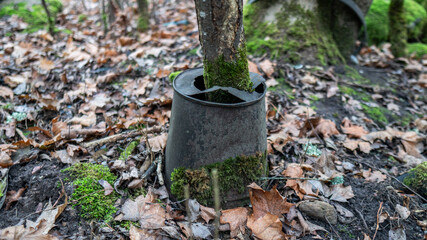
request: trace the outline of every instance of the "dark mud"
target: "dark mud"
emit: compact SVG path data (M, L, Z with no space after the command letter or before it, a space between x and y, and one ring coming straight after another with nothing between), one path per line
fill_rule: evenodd
M61 163L55 159L49 159L45 153L30 149L28 152L37 151L38 155L29 162L17 164L11 167L9 173L9 182L8 191L14 190L16 191L21 188L26 188L23 195L17 202L13 203L9 209L5 211L5 205L0 211L0 229L19 224L25 224L26 219L35 221L41 213L40 209L45 207L50 201L53 205L58 200L62 188L60 179L63 180L66 176L59 171L68 166ZM90 229L88 223L79 217L77 211L68 205L56 221L56 226L50 231L60 238L75 238L78 236L90 236ZM65 191L69 197L72 192L72 186L65 184ZM65 201L62 197L57 204L61 204ZM40 167L38 171L34 170Z

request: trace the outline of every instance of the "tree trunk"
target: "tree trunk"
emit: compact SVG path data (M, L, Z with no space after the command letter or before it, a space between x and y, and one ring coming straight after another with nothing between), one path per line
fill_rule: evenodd
M144 32L144 31L148 30L149 26L149 9L148 0L137 0L138 7L138 11L139 15L138 18L138 22L137 27L138 31Z
M47 4L45 0L41 0L42 4L43 7L45 11L47 16L49 33L53 36L54 36L54 22L53 18L52 18Z
M388 13L389 17L389 37L391 45L391 50L395 57L401 57L406 55L406 46L407 32L405 20L404 15L404 10L403 6L404 4L404 0L391 0Z
M195 0L199 31L199 37L203 51L204 77L205 87L210 88L214 86L219 86L232 87L241 90L248 91L252 91L252 84L250 80L246 52L246 47L243 24L243 0ZM212 101L219 101L224 102L222 94L210 94L209 99Z
M362 25L360 18L349 6L338 0L303 0L299 1L293 0L259 0L245 7L245 12L244 16L246 31L248 51L252 54L259 55L267 53L273 58L279 58L286 62L295 63L320 64L324 65L341 63L350 57L350 55L355 53L356 48L356 44ZM368 11L372 0L354 0L363 15Z

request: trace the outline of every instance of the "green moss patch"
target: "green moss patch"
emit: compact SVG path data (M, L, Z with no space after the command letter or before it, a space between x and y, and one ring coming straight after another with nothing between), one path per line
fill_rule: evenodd
M242 194L245 190L247 185L256 180L266 172L266 155L260 153L253 156L242 156L228 159L223 162L213 164L197 169L176 168L171 175L171 179L172 183L171 188L171 192L179 199L184 199L184 186L188 184L190 191L190 197L197 199L202 205L212 205L213 201L213 192L211 180L211 169L218 169L218 176L220 193L223 199L228 191L236 191Z
M427 162L423 162L416 167L410 170L410 171L408 175L404 180L403 182L407 185L412 188L420 194L424 196L427 196Z
M413 52L416 56L416 57L420 58L427 54L427 44L419 43L409 43L408 45L407 43L408 50L408 54L413 54Z
M362 104L363 112L370 118L381 125L385 126L388 122L386 115L386 113L387 113L391 112L385 108L381 107L371 107L365 104Z
M379 44L388 41L389 31L389 23L388 12L390 1L388 0L374 0L367 15L365 19L366 20L367 28L370 44ZM404 5L404 15L406 23L408 27L408 38L412 39L420 36L422 32L423 25L421 20L427 17L427 13L423 6L419 4L413 0L405 0Z
M104 193L104 189L99 182L101 180L107 181L112 187L117 177L110 172L108 167L102 165L87 163L79 163L61 171L68 172L72 180L72 184L76 187L71 197L71 202L80 209L80 215L86 219L103 220L107 222L112 221L112 216L117 210L114 204L119 198L119 195L114 191L110 194L106 196Z
M45 11L42 5L38 4L27 7L27 4L24 2L16 4L9 4L5 6L0 9L0 17L16 15L21 18L28 24L28 26L25 31L30 33L35 32L41 29L48 27L48 19ZM55 18L58 13L62 11L63 6L60 0L47 0L48 7L52 18Z

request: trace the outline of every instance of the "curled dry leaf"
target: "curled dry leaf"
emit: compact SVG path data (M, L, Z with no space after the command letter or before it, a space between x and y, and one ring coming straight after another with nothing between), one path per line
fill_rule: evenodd
M158 236L158 231L156 231L145 229L140 229L131 224L131 226L129 232L129 236L131 240L156 240Z
M230 228L230 235L232 238L236 237L239 233L239 232L243 234L245 233L245 229L249 213L248 209L243 207L239 207L233 209L223 210L220 218L220 223L223 224L229 224Z
M410 211L407 207L402 206L399 204L396 205L396 210L401 218L403 219L407 219L409 217L411 212Z
M204 205L200 205L200 215L203 220L207 223L209 223L209 221L215 219L216 215L215 209L203 206Z
M261 69L262 69L262 71L266 74L268 78L272 78L271 77L274 72L274 69L273 64L270 60L266 59L264 60L259 64Z
M364 171L362 174L367 182L376 182L378 183L383 181L388 177L384 174L383 174L379 171L373 171L372 173L370 168L369 171L366 175Z
M22 187L24 188L20 188L18 191L12 190L8 192L7 191L6 198L6 205L5 209L8 210L12 204L13 203L19 200L19 199L22 195L26 189L26 187Z
M106 196L111 194L114 190L112 186L106 181L102 179L98 181L99 184L103 186L104 190L104 195Z
M314 136L317 134L323 136L323 138L328 138L332 135L336 135L339 134L339 133L334 122L328 119L321 119L319 123L314 129L309 136Z
M152 151L154 152L158 152L163 151L163 150L166 145L167 138L168 134L166 133L164 133L160 135L149 139L148 141ZM144 140L142 137L141 140Z
M265 240L279 240L287 239L286 235L282 232L282 223L278 216L268 213L259 218L256 218L253 213L248 219L247 226L258 239Z
M369 133L369 132L365 130L362 126L355 125L351 123L351 122L348 118L344 118L341 124L341 128L345 134L349 135L349 137L360 138L365 135Z
M0 167L5 168L12 166L13 164L11 157L4 151L1 151L0 154Z
M342 184L338 184L334 185L329 189L330 193L330 199L335 201L342 202L347 202L347 200L354 197L355 196L351 187L352 186L348 186L346 187Z
M10 88L4 86L0 86L0 97L2 97L6 99L6 98L10 98L8 99L13 100L14 93L13 92Z
M39 64L40 69L47 71L49 71L56 67L55 66L54 62L45 58L41 58L43 59L40 59Z
M310 84L312 85L316 84L319 80L318 78L312 75L310 74L312 73L307 72L305 76L301 79L302 82L306 84Z
M291 135L290 137L289 134L282 130L281 132L274 134L270 135L268 138L269 142L270 142L274 149L282 153L283 155L283 147L290 141L292 141Z
M256 64L253 62L249 60L248 61L248 67L250 72L253 72L261 75L260 71L258 69L257 64Z

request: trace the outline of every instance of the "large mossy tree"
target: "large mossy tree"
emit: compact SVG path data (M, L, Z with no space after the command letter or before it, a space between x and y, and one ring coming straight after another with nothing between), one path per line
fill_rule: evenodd
M244 18L247 40L247 45L249 53L257 55L268 54L273 58L280 59L285 62L292 63L301 63L320 64L324 65L342 63L355 51L356 47L355 43L358 38L361 31L362 24L357 14L345 4L337 0L304 0L300 1L292 0L259 0L245 6ZM360 10L365 14L368 10L372 0L354 0Z

